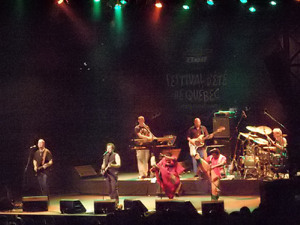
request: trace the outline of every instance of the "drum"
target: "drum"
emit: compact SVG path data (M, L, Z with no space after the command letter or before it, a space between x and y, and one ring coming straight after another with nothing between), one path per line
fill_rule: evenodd
M271 160L272 162L271 153L268 152L263 150L260 150L258 156L261 164L267 165L265 164L270 164Z
M250 156L257 155L261 148L257 145L253 143L251 144L249 144L246 146L244 152L245 150L245 155L246 155Z
M285 159L285 157L280 154L272 154L271 163L273 166L278 167L284 165Z
M255 168L257 167L259 162L259 158L257 156L253 155L247 155L243 156L240 156L239 162L240 166L246 169L249 168Z

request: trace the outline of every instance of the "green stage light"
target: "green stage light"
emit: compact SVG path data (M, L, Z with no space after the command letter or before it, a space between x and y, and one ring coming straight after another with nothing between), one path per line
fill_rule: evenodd
M276 1L270 1L270 5L274 6L278 4L277 3Z
M121 9L121 4L116 4L114 8L117 10Z
M100 0L94 0L94 2L100 2Z
M249 8L249 11L253 13L256 12L256 8L252 6Z
M241 3L245 4L249 1L246 0L240 0Z
M207 0L207 4L210 5L214 5L214 1L212 0Z
M127 1L123 0L121 0L120 3L124 5L127 4Z
M184 8L182 9L188 10L190 8L188 7L190 6L186 5L181 6Z

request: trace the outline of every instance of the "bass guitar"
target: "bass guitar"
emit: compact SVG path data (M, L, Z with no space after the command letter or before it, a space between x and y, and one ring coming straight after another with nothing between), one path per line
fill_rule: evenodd
M225 130L225 128L226 127L222 126L217 129L217 130L210 134L204 137L204 134L199 135L197 138L190 139L196 144L192 144L189 140L189 144L190 146L199 147L203 147L205 144L205 140L209 139L211 135L213 135L217 133L219 133Z

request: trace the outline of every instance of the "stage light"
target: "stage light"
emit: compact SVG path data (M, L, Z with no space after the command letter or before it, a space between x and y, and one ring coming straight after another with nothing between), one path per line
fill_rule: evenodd
M210 5L214 5L214 1L212 0L207 0L207 4Z
M122 4L118 3L114 5L116 6L114 8L117 10L121 9L121 5Z
M100 0L94 0L94 2L100 2Z
M245 4L249 1L246 0L240 0L241 3Z
M277 3L276 1L270 1L270 5L274 6L278 4Z
M123 0L121 0L120 3L124 5L127 4L127 1Z
M190 6L186 5L181 6L184 8L182 9L188 10L190 8L188 7Z
M161 2L157 2L155 5L155 7L160 8L162 8L162 3Z
M253 13L256 12L256 8L252 6L249 8L249 11Z
M61 5L62 3L69 4L69 0L57 0L57 4Z

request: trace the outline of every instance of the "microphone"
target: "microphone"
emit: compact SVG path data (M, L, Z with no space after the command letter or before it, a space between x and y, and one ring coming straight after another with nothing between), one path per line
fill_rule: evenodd
M267 109L264 109L264 114L268 114Z
M107 153L108 155L108 151L105 151L103 155L104 157Z
M35 145L31 146L30 145L30 149L38 147Z
M242 115L245 117L243 118L247 118L247 116L244 110L242 110Z

